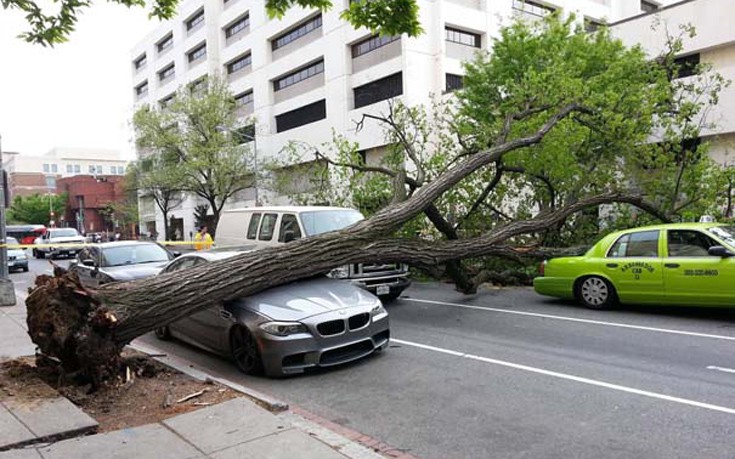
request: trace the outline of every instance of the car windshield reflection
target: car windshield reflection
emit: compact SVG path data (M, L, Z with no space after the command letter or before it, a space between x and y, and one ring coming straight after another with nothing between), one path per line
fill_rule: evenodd
M735 249L735 226L718 226L716 227L709 228L709 232L717 236L723 240L729 245Z
M305 233L309 236L320 234L345 228L363 219L362 214L355 210L348 209L344 210L334 210L320 211L302 212L300 216Z
M167 262L171 258L166 250L159 246L154 244L138 244L126 246L112 247L104 249L102 255L103 260L101 264L105 267L110 267L159 262Z

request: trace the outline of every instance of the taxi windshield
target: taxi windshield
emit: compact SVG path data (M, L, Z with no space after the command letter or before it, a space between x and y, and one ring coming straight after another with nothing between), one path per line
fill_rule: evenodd
M718 226L707 229L708 231L721 239L734 249L735 247L735 226Z

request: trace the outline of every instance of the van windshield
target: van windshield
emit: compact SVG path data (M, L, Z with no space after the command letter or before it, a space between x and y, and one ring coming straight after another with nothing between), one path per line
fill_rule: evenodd
M363 215L359 211L349 209L343 210L334 210L314 211L304 212L300 213L300 218L305 232L307 236L311 236L327 232L339 230L349 226L363 219Z

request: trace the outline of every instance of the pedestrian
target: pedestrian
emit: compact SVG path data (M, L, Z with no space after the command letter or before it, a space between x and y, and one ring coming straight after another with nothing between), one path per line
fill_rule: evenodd
M211 248L213 243L213 240L211 236L208 232L208 228L205 226L201 226L194 237L194 242L195 250L207 250Z

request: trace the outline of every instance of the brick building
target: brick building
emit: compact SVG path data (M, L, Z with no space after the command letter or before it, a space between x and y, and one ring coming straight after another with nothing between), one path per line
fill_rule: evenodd
M58 217L58 226L75 227L82 233L102 232L107 231L112 232L116 230L114 221L104 215L109 203L123 202L125 198L123 187L123 176L100 176L78 175L70 177L61 178L56 181L56 193L68 193L68 198L66 214Z

